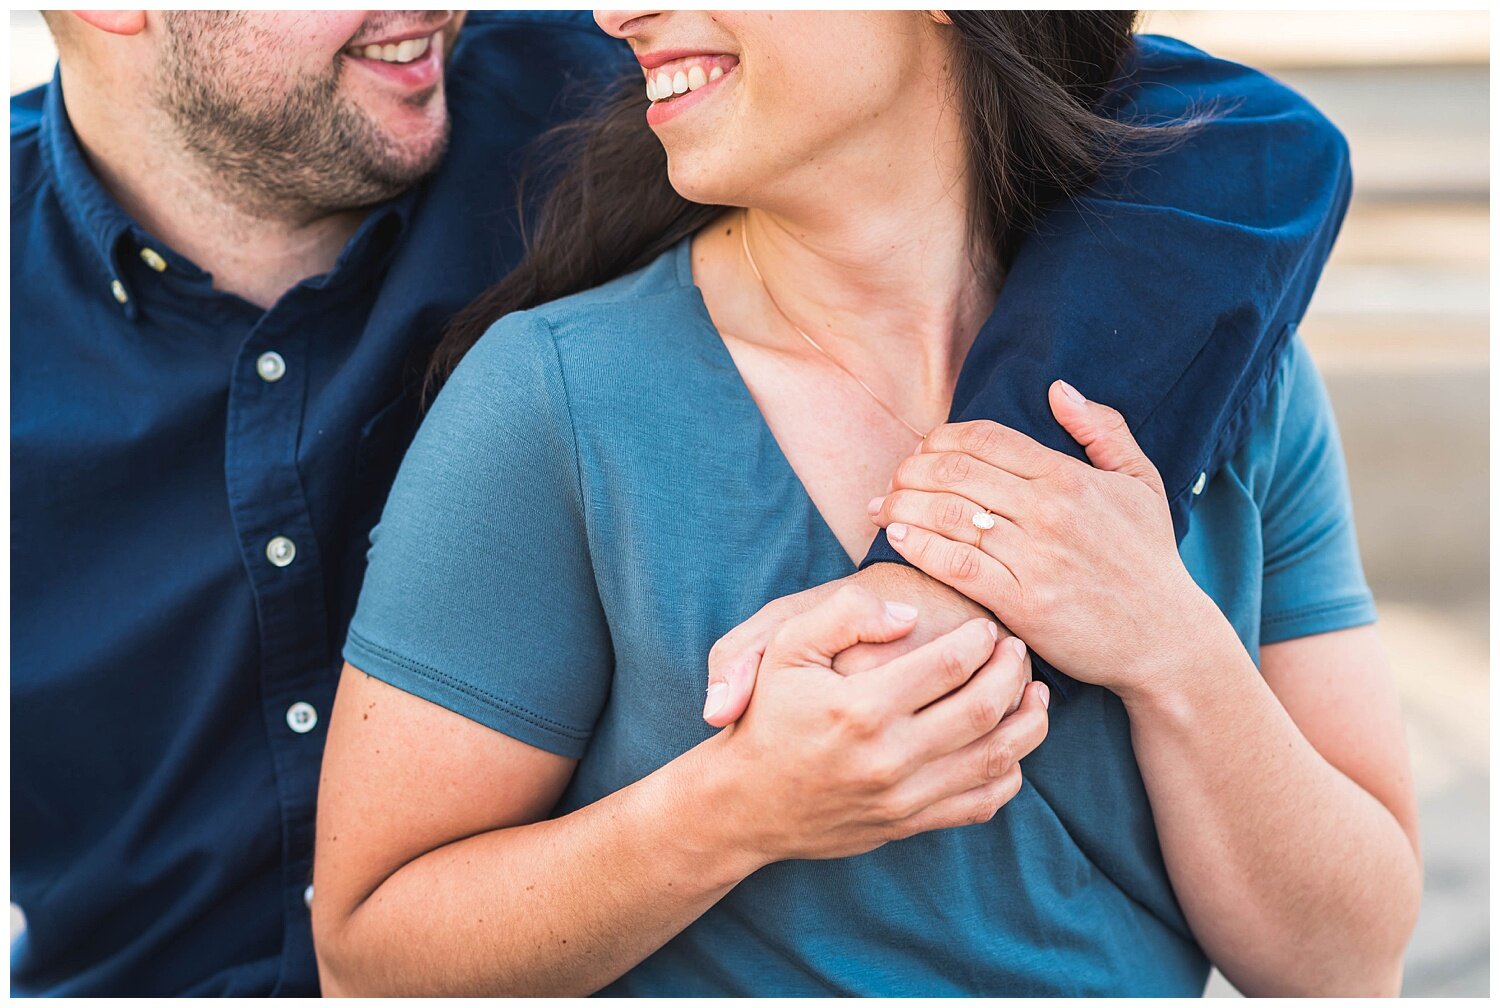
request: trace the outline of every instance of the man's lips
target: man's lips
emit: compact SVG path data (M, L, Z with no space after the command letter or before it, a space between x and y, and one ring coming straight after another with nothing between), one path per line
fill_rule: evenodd
M344 49L344 55L351 63L407 90L421 90L436 85L442 78L444 32L439 29L431 33L414 37L408 34L399 41L373 42Z
M360 50L371 45L399 44L404 41L428 37L445 28L453 20L449 14L438 21L429 24L412 26L395 32L389 31L381 35L352 41L345 47L346 51Z

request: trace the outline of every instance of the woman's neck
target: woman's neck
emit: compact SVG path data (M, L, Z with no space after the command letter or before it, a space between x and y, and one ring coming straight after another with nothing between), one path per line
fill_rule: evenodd
M944 199L908 207L887 205L872 213L828 215L816 227L762 210L745 211L738 220L760 278L746 261L743 268L772 316L781 316L807 333L848 366L861 359L907 374L918 373L949 390L975 334L992 309L997 290L988 268L977 264L968 239L967 208L956 200Z
M912 97L916 108L904 116L885 116L822 163L788 171L749 211L734 211L705 232L702 246L731 271L727 276L745 295L735 298L734 322L758 340L790 347L803 345L795 330L804 330L842 364L875 386L881 374L899 376L899 383L886 382L883 391L903 397L911 409L939 398L944 409L972 340L991 311L998 292L998 276L990 256L973 248L970 224L971 189L961 124L953 104L935 92ZM751 268L741 242L741 228L761 278ZM911 143L912 133L925 134L927 143Z
M758 209L731 212L702 232L694 247L695 270L715 293L709 303L718 326L738 339L795 357L816 353L798 334L799 328L841 366L869 385L883 404L908 424L924 430L946 418L960 368L977 332L992 310L999 286L993 273L971 249L966 205L945 194L938 199L887 202L857 213L821 212L809 220Z

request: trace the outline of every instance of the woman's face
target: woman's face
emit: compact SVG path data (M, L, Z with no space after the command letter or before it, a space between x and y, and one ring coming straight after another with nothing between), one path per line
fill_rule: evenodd
M642 68L644 114L666 150L672 184L684 197L698 202L773 207L779 198L812 188L830 193L867 176L907 167L911 147L926 141L930 160L936 117L948 94L948 44L941 26L925 13L906 11L862 12L600 11L595 18L606 31L629 42Z

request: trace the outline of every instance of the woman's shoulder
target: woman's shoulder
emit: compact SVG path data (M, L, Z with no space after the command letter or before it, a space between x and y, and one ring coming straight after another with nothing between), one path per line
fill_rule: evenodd
M702 381L715 385L722 380L722 345L692 278L686 240L642 268L591 289L505 316L492 325L465 357L449 383L488 385L518 371L533 374L539 369L551 371L567 390L567 401L574 410L658 410L662 387L670 386L689 399Z
M517 316L524 316L529 325L546 327L554 340L562 341L649 329L653 320L662 313L692 311L700 300L692 281L688 255L688 239L665 251L643 267L592 288L557 299L500 320L492 327L492 331L505 331Z

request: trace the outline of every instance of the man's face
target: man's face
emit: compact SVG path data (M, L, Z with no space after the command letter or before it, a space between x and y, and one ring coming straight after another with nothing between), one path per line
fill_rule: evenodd
M163 41L156 83L158 98L186 143L238 195L257 205L300 206L313 213L361 207L399 193L437 166L447 141L448 117L444 93L444 64L462 19L448 11L227 12L183 11L162 13Z

